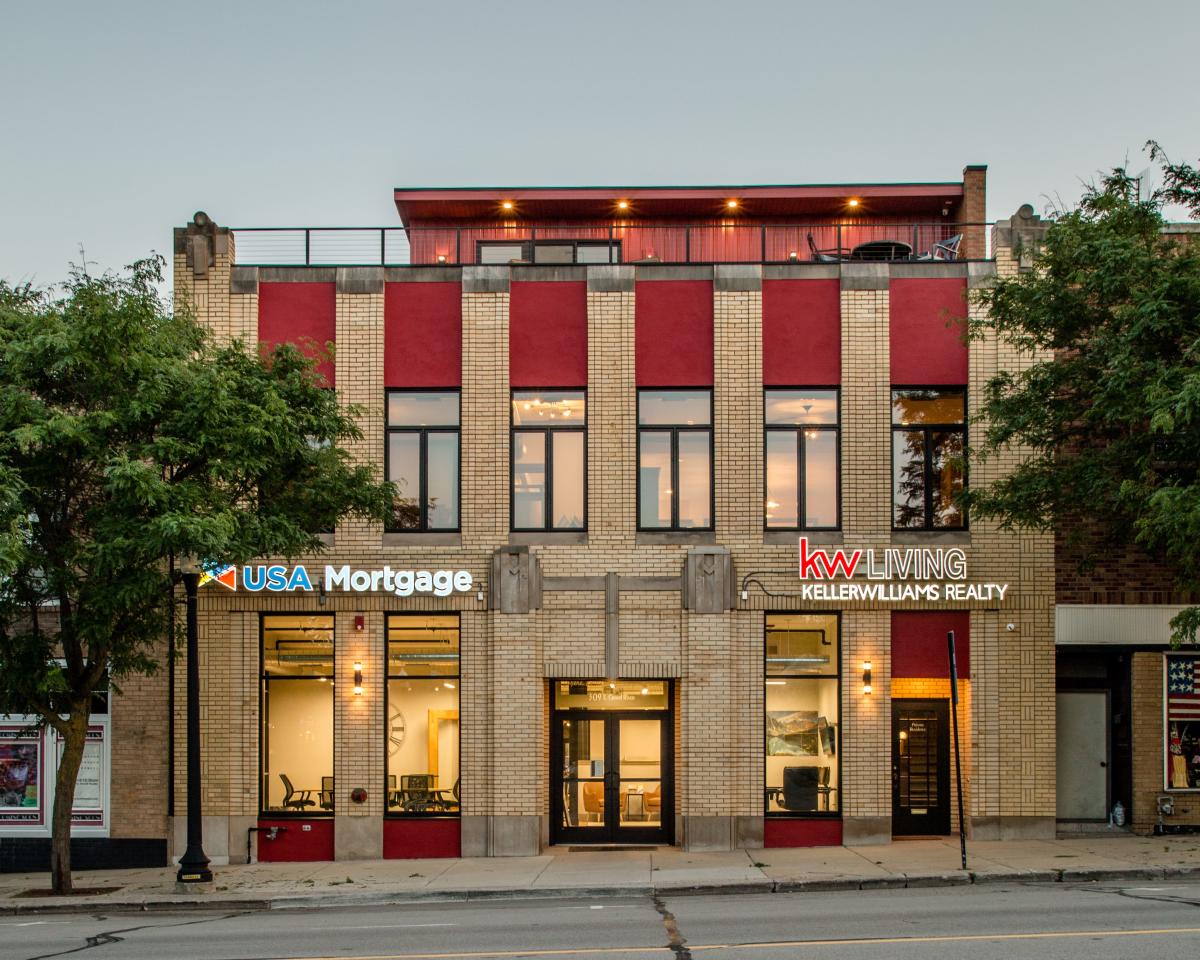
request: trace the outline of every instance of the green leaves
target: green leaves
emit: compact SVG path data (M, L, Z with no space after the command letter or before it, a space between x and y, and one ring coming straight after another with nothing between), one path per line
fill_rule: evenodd
M0 286L0 577L0 698L10 711L40 713L49 720L85 707L92 688L107 668L112 678L155 669L154 651L167 636L172 595L168 558L188 554L240 563L259 556L292 557L321 547L316 531L331 528L347 514L384 520L390 507L390 490L367 468L352 463L342 444L361 435L333 392L320 387L312 361L291 346L260 354L253 347L215 345L185 311L172 314L157 297L161 260L136 263L124 274L93 277L76 270L59 291ZM58 687L46 684L46 666L61 656L67 663Z
M1077 209L1061 212L1045 233L1032 271L1001 280L976 295L985 308L972 320L971 337L993 336L1039 359L1017 374L1000 374L987 386L979 418L982 441L971 455L980 462L1014 447L1022 453L1022 464L1008 476L965 494L973 513L1008 525L1078 531L1086 528L1092 549L1107 543L1135 543L1153 556L1169 561L1186 589L1200 585L1200 337L1200 245L1189 245L1163 231L1165 202L1187 202L1194 215L1200 209L1197 172L1184 164L1163 169L1167 188L1149 198L1139 197L1136 182L1118 168L1087 190Z

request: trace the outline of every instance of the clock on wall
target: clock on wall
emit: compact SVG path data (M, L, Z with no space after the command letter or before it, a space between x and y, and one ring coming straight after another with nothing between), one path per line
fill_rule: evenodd
M406 737L406 719L400 708L393 706L390 711L389 724L389 755L394 755L401 749Z

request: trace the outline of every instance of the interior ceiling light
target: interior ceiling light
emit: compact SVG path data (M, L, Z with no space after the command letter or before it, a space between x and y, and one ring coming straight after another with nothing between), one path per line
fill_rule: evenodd
M501 205L502 209L506 211L511 211L514 209L514 205L513 201L509 200L504 200Z
M734 210L738 208L739 204L738 199L731 199L726 200L726 207L731 210Z
M628 210L630 206L629 202L626 200L619 200L617 204L617 209L624 211Z
M848 207L855 208L859 206L859 199L852 198L848 200Z

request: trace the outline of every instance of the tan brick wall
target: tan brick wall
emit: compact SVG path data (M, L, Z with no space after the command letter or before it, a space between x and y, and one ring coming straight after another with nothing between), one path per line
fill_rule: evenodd
M719 291L714 294L716 542L731 548L738 576L754 571L774 597L753 586L734 611L714 616L685 613L674 591L623 592L619 618L622 676L677 676L677 815L758 817L763 807L763 610L843 610L842 805L846 816L880 818L891 813L890 648L890 609L863 604L803 603L797 595L796 543L765 543L762 529L761 294ZM339 813L375 817L382 809L376 786L383 778L383 615L390 610L461 610L462 677L460 691L463 814L471 817L548 814L547 678L571 663L593 677L604 669L604 597L602 591L545 592L542 609L523 616L494 614L475 595L401 600L379 595L331 595L322 611L338 615L337 777ZM1051 542L975 524L965 540L973 580L1003 580L1013 587L999 609L972 609L972 682L962 704L965 766L973 815L1053 816L1053 554ZM678 576L688 545L651 543L636 535L636 399L633 292L588 292L588 543L536 546L545 576ZM463 293L462 534L458 545L413 537L401 543L367 523L340 526L328 558L363 566L466 568L483 584L492 549L509 542L508 294ZM258 802L258 611L316 609L316 598L205 594L207 813L254 813ZM842 419L843 541L851 547L891 546L888 290L843 290ZM382 295L342 293L337 298L337 382L343 398L364 408L362 441L351 448L357 459L383 467ZM209 282L201 315L222 338L248 328L257 300L251 293L220 296ZM984 343L971 350L969 393L974 403L991 372L1023 361ZM349 663L362 656L368 688L361 699L350 695ZM863 697L858 673L862 659L873 661L874 694ZM372 796L367 805L349 811L348 790L361 784ZM351 629L356 613L367 619L363 638ZM184 270L176 288L191 288Z

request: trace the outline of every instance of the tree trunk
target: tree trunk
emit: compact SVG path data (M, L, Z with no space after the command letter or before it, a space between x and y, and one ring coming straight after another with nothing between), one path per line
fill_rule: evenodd
M86 705L82 711L78 710L67 718L62 757L57 771L52 819L51 868L52 890L57 894L70 894L73 890L70 844L71 838L71 816L74 800L77 778L84 752L88 722L88 715ZM52 743L57 739L51 735L48 740Z

